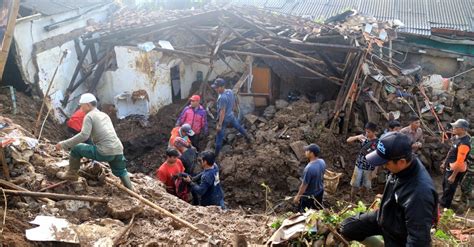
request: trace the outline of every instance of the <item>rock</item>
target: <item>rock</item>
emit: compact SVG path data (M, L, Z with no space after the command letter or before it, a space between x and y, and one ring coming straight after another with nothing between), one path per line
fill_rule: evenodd
M318 103L311 104L311 112L312 112L316 113L320 111L321 107L321 103L318 102Z
M263 123L259 123L258 126L258 128L261 128L265 126L267 124Z
M235 141L236 135L232 133L228 135L227 136L227 141L228 143L232 143L233 141L234 139Z
M223 154L226 154L231 152L232 150L232 146L228 145L224 145L221 150L220 152Z
M301 183L299 179L294 177L287 177L286 180L287 184L289 188L290 192L294 192L298 191L300 184Z
M75 215L79 220L80 221L82 222L90 220L92 215L91 212L88 208L80 208Z
M271 105L267 107L264 111L263 116L267 119L272 119L274 116L276 112L276 107L273 105Z
M312 246L315 247L323 247L325 243L324 240L320 239L321 240L314 241Z
M299 161L304 161L306 158L304 148L304 146L308 145L306 142L302 141L297 141L292 143L291 142L290 146L293 151L297 157Z
M251 124L254 124L258 119L258 117L252 114L248 114L243 117Z
M326 246L330 247L332 246L336 246L336 242L333 234L331 233L329 233L326 239L325 247Z
M227 176L233 174L235 170L236 162L238 160L234 159L238 157L235 156L228 159L224 159L221 163L221 173L223 176Z
M56 204L57 207L62 208L68 211L73 212L77 212L79 209L84 208L90 208L90 203L85 201L67 200L60 200L62 201L58 201Z
M276 110L277 109L279 110L285 108L290 104L287 101L279 99L280 100L276 100L275 103Z
M72 185L73 190L77 193L86 192L88 187L86 180L80 177L78 181L77 182L73 182Z
M131 218L133 214L135 214L140 213L143 209L144 208L140 205L140 201L134 198L121 198L113 197L107 204L107 211L111 216L112 218L122 220L127 220Z

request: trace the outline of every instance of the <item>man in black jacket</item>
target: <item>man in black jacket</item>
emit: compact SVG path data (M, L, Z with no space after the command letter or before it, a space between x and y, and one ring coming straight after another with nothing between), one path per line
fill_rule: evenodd
M380 209L374 212L364 213L344 220L341 226L341 234L349 240L363 241L367 238L376 235L382 235L386 246L430 246L431 242L430 229L437 220L437 194L431 178L421 162L412 154L410 138L402 133L393 132L383 137L379 142L376 150L366 156L367 161L374 166L384 166L391 174L386 184L381 203Z

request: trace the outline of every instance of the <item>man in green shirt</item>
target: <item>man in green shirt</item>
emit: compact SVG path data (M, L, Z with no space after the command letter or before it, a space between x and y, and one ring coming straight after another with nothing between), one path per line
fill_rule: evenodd
M132 190L132 184L126 168L126 162L123 152L123 146L114 129L111 119L107 114L100 111L96 108L97 101L94 95L87 93L81 96L79 101L80 107L86 114L81 132L69 139L59 142L56 146L56 150L65 149L71 149L69 160L69 169L65 172L58 173L57 176L61 179L76 181L78 178L78 171L80 167L80 159L84 157L98 161L104 161L110 164L113 174L121 179L123 185ZM94 145L82 143L90 138L93 140Z

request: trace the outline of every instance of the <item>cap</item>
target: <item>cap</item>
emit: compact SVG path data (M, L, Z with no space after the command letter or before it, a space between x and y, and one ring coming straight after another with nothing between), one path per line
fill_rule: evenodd
M460 128L469 129L469 122L467 120L463 119L459 119L453 123L450 123L450 125L454 128Z
M306 151L310 151L317 155L320 153L320 147L316 144L313 143L309 145L304 147L305 152Z
M83 104L90 103L98 100L96 98L93 94L89 93L84 93L86 94L82 94L79 101L79 104Z
M212 88L223 87L225 86L226 82L225 80L221 78L217 78L211 86Z
M189 124L183 124L180 129L182 131L185 133L186 133L187 136L194 136L195 133L194 132Z
M199 95L192 95L189 99L192 101L198 101L199 102L201 98Z
M411 147L412 143L409 137L404 134L397 132L391 132L385 136L380 139L375 150L365 156L368 163L373 166L380 166L385 164L391 160L397 160L405 158L410 158L412 153L412 149Z
M180 148L185 147L189 147L189 143L187 141L180 137L176 137L178 138L175 138L174 145L175 147Z

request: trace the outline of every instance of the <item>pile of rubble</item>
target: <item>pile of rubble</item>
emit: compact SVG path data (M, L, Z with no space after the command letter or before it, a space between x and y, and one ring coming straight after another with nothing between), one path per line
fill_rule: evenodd
M342 178L341 183L346 184L351 176L347 175L352 171L352 167L346 169L346 163L351 162L357 150L345 147L345 141L333 134L325 125L329 121L331 112L334 106L334 101L310 103L305 97L291 104L283 100L278 100L275 105L267 107L261 117L250 114L245 116L247 128L255 140L250 147L244 144L243 138L236 138L236 132L232 129L226 129L227 133L222 151L224 155L221 162L221 177L226 196L226 201L233 205L243 205L248 206L252 209L271 211L278 208L280 212L289 209L293 206L287 197L296 194L300 182L299 178L307 161L305 157L303 147L310 143L317 143L321 148L321 157L326 161L328 169L346 174Z
M65 182L57 179L56 174L67 167L67 153L63 151L55 151L54 146L47 143L40 143L27 131L7 118L1 117L0 122L8 123L8 127L3 128L0 132L2 142L8 139L12 141L5 147L10 173L10 180L0 179L0 187L5 190L6 196L0 198L1 205L7 204L6 220L2 228L4 232L1 242L5 244L20 244L29 245L36 241L76 243L86 246L101 244L111 245L116 244L153 246L164 243L172 245L192 245L205 244L211 241L229 245L236 239L246 239L249 243L260 244L265 242L271 233L271 229L266 225L274 219L264 215L250 215L238 210L223 211L217 207L200 207L192 206L167 193L161 182L143 174L137 173L132 176L135 192L211 236L211 240L195 231L142 204L140 200L129 196L117 187L98 179L100 174L108 174L113 177L108 169L97 163L83 160L84 165L81 170L82 177L76 182ZM75 197L72 199L59 199L39 192L58 194ZM10 195L15 191L26 193L34 192L39 194L19 197ZM57 229L52 233L47 229Z
M360 96L354 103L358 110L344 116L349 119L349 131L362 133L365 119L379 124L380 130L384 130L389 119L398 119L404 127L408 125L410 116L417 116L421 120L425 143L419 155L425 166L436 172L446 155L450 145L445 141L450 137L450 123L462 117L470 122L474 122L474 115L471 110L474 105L474 100L470 97L474 92L472 83L473 77L469 77L468 74L454 78L443 78L439 75L433 75L421 76L420 68L419 66L413 70L399 70L394 67L384 70L377 70L373 66L368 73L368 77L365 87L361 89Z

